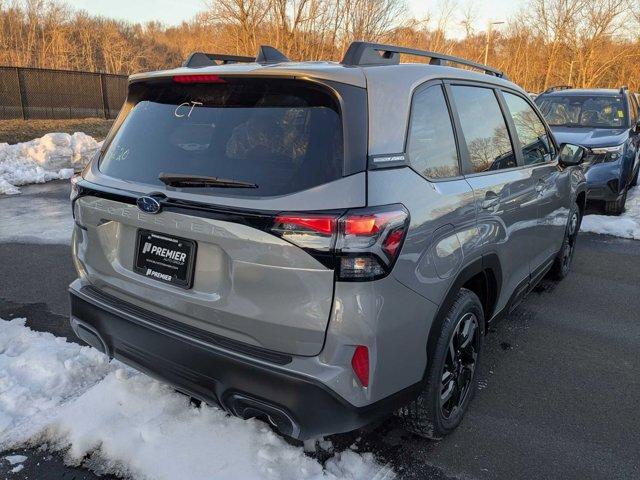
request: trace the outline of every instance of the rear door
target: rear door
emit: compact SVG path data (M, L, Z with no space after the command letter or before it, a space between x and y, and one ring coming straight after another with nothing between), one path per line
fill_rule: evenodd
M102 186L76 201L77 238L76 249L89 282L106 293L195 328L274 351L302 355L315 355L321 350L332 306L334 274L331 264L282 238L310 238L321 251L327 239L322 222L315 221L315 213L286 225L286 234L274 235L279 215L365 206L365 175L354 158L362 158L362 169L366 161L366 94L363 89L344 85L329 89L316 83L283 79L222 78L210 75L202 79L155 80L131 86L127 112L87 179ZM160 174L216 177L228 184L208 186L201 183L164 185ZM145 203L135 204L144 195L160 202L160 212L149 214ZM350 104L346 113L340 103L348 96Z
M522 169L512 142L507 120L503 115L497 92L492 88L470 84L453 84L448 87L457 112L457 119L462 140L466 178L474 191L481 247L484 253L494 253L498 256L502 269L502 287L496 310L504 308L513 292L524 291L529 281L530 264L538 254L539 246L535 241L535 230L537 222L534 182L531 171Z

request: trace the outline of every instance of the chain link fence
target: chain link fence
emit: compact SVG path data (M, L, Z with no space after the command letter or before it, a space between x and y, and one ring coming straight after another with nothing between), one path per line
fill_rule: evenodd
M15 67L0 67L0 119L65 119L95 117L111 119L116 117L126 98L127 84L127 76L87 72Z

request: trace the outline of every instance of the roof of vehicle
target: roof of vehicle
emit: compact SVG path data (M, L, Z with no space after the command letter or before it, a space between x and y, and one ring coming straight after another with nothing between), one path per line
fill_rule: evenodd
M473 81L507 87L526 93L513 83L498 77L459 68L416 63L405 63L398 65L353 67L334 62L287 62L276 64L240 63L194 68L181 67L176 69L137 74L131 76L129 80L133 82L151 78L169 77L177 75L211 74L220 75L244 75L274 77L313 78L344 83L367 89L369 114L370 119L369 154L374 155L397 153L404 151L405 134L406 128L388 128L392 126L404 125L408 123L412 92L420 85L431 80L446 79Z
M301 62L287 62L272 64L248 63L233 63L195 68L185 67L132 74L129 78L130 83L148 79L184 75L212 74L219 75L254 75L261 76L313 78L339 82L367 89L367 79L383 69L393 74L389 81L394 81L400 77L423 78L427 81L434 78L455 78L507 85L514 87L513 83L502 78L460 68L419 63L403 63L398 65L378 66L347 66L337 62L323 61L305 61Z
M314 79L343 83L367 89L370 125L369 138L369 155L377 155L403 152L406 128L395 128L401 125L406 126L408 122L412 96L415 89L428 81L444 79L472 81L515 89L526 95L525 91L513 83L503 78L503 74L497 70L454 57L450 57L432 52L424 52L392 46L354 42L358 47L388 51L390 48L393 54L417 52L422 55L437 59L440 64L414 63L391 64L387 56L375 57L380 59L380 63L358 63L356 56L354 63L342 62L310 61L298 62L284 61L269 63L227 63L198 67L183 67L167 70L135 74L130 77L130 82L136 82L148 79L187 75L209 74L218 75L238 75ZM451 61L470 67L484 69L485 74L463 68L444 66L440 60ZM371 57L364 59L371 62Z

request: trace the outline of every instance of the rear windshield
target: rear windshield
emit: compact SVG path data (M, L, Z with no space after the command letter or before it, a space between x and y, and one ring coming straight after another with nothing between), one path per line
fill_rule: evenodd
M548 96L540 95L535 101L550 126L609 128L620 128L626 126L627 120L623 101L620 96L602 96L570 95L562 96L558 95Z
M152 185L165 185L158 178L161 173L208 176L255 184L258 188L187 188L188 192L197 192L236 196L270 196L286 194L310 188L341 178L343 170L343 143L342 124L337 103L331 95L320 87L300 81L277 79L228 79L224 83L186 84L165 81L161 83L132 85L128 101L135 103L100 160L99 169L109 176Z

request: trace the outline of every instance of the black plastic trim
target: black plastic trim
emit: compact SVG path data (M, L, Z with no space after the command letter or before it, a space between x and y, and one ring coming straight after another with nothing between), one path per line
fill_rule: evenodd
M255 57L221 54L198 52L192 52L182 64L183 67L193 68L197 68L220 65L220 64L224 65L232 63L252 63L256 61Z
M501 71L492 67L462 58L431 51L422 50L392 45L380 44L368 42L356 41L351 43L341 62L342 64L352 66L367 66L398 65L400 62L400 54L407 54L417 56L430 58L430 64L433 65L445 66L451 63L467 66L483 71L485 74L508 80L508 77Z
M273 422L286 435L292 435L302 440L323 435L352 431L389 415L415 398L423 387L420 381L390 396L364 407L356 407L318 380L272 365L231 354L217 348L192 341L170 331L151 328L148 321L138 322L128 313L124 315L91 302L86 289L80 291L70 288L72 325L83 324L94 330L105 345L109 355L174 386L178 390L210 403L219 403L232 414L235 406L226 404L233 395L253 399L253 408L273 419L280 412L280 421ZM260 409L260 403L268 406Z

